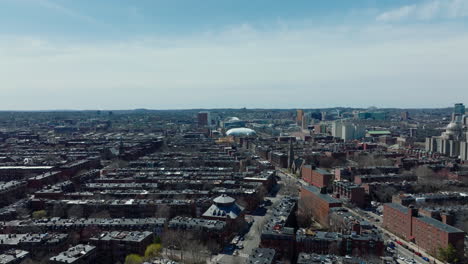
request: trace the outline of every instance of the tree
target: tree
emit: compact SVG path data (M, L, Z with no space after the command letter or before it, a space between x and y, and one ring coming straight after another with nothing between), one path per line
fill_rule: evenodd
M53 206L52 211L51 213L53 217L63 217L65 213L65 210L63 205L59 203L55 203Z
M163 245L165 249L170 249L170 253L171 257L174 257L173 250L171 249L178 249L180 252L180 259L183 260L183 249L185 241L191 237L190 233L183 232L170 230L166 230L161 238L162 240L162 245Z
M170 218L171 214L171 209L168 205L162 204L157 207L157 210L155 214L155 217L160 218Z
M459 261L457 251L455 247L451 244L450 244L445 248L440 248L438 254L440 259L444 261L445 262L452 263L456 263Z
M162 241L160 236L155 236L153 242L155 244L162 244Z
M89 218L97 218L102 219L111 218L110 214L107 210L103 210L101 211L95 212L90 215Z
M298 196L299 191L298 188L296 181L296 180L291 177L287 176L286 176L282 178L281 183L280 194L288 196Z
M157 256L159 256L160 253L163 245L154 243L149 245L148 245L145 251L145 253L144 255L145 259L149 259L153 258Z
M69 218L82 218L83 216L83 210L82 206L78 205L73 205L69 210L68 208L67 214Z
M126 256L125 260L125 264L141 264L143 262L143 258L140 255L136 254L130 254Z
M391 202L392 200L392 196L397 193L397 189L396 189L393 187L390 186L385 188L380 188L380 190L374 194L379 202Z
M211 239L207 241L206 246L211 253L211 254L215 255L215 254L219 253L219 252L222 248L220 244L214 240Z
M202 244L200 240L196 239L189 241L187 241L187 249L190 253L192 263L205 263L205 261L208 255L208 251L207 247Z
M413 170L413 173L417 176L418 180L418 182L427 183L432 183L435 181L439 180L436 173L434 171L429 168L425 166L419 166Z
M304 228L308 228L312 225L313 221L313 216L311 208L311 205L307 203L304 199L299 199L297 212L296 213L297 220L298 226Z
M40 210L38 211L34 211L32 214L32 215L34 219L41 219L46 217L47 216L47 212L44 210Z

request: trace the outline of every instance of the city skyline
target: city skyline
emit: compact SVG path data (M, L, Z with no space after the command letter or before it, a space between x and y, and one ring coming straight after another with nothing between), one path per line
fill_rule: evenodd
M298 1L285 5L280 1L206 1L199 3L180 1L141 1L137 3L126 1L24 1L2 0L0 12L0 30L1 110L102 109L126 109L267 108L319 108L339 106L365 108L374 105L379 107L416 108L446 107L456 102L465 102L468 97L466 69L468 65L468 34L466 23L468 12L468 0L370 1Z

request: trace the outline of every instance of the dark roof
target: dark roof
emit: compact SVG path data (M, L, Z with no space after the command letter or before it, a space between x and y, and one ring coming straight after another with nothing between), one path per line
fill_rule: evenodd
M384 204L388 206L388 207L392 207L392 208L400 211L405 214L409 213L408 212L408 208L402 205L395 203L386 203L388 204Z
M313 186L303 186L303 188L315 194L315 195L329 203L342 203L337 199L336 199L331 196L327 194L324 194L320 192L320 188Z
M446 224L433 218L424 216L420 216L416 218L443 231L449 233L463 233L465 232L452 226Z

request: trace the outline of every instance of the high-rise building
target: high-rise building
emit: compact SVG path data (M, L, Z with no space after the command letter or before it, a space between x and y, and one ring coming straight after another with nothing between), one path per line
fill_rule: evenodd
M467 126L464 122L464 118L465 108L463 104L455 104L454 111L452 115L452 120L447 126L446 131L441 134L441 136L426 138L426 151L440 153L447 156L454 157L459 157L464 161L468 160L467 145L468 135Z
M332 136L343 139L345 141L353 140L358 139L364 137L365 133L365 129L362 125L346 122L344 122L340 120L339 120L332 123Z
M458 104L455 104L454 109L454 113L457 115L464 115L465 113L465 108L464 104L460 103L456 103Z
M202 127L206 127L212 124L211 123L210 113L206 111L204 112L199 112L197 115L198 126Z
M302 123L301 126L303 130L307 130L310 122L310 117L307 115L303 115L302 119Z
M404 111L402 112L401 113L401 120L405 121L409 119L409 113L408 111Z
M325 112L321 112L321 119L322 121L326 121L327 119L327 112L323 111Z
M297 109L296 122L299 125L303 124L302 123L302 122L304 115L304 110L300 109Z
M332 123L332 136L334 137L341 138L342 136L342 128L343 124L341 120L339 120Z

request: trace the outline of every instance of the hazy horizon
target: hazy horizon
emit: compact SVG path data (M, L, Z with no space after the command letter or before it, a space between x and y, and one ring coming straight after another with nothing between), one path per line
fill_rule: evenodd
M0 109L22 111L60 109L159 109L262 108L266 109L325 108L335 105L346 107L365 108L374 105L380 108L443 108L468 101L468 26L468 0L420 0L296 1L287 3L278 0L240 1L142 1L0 0L0 54Z

